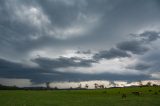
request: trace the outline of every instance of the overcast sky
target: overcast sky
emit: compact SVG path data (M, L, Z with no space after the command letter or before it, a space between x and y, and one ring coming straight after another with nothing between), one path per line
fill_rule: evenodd
M75 81L98 80L119 80L132 81L143 80L160 79L160 24L160 0L0 0L0 74L1 84L5 84L5 81L21 83L27 81L38 84L40 83L56 81Z

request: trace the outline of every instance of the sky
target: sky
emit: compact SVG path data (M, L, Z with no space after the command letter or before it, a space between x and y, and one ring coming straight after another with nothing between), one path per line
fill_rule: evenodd
M34 84L39 84L47 82L72 81L81 81L104 80L114 81L116 80L127 81L150 80L160 80L160 13L160 0L0 0L0 80L0 84L9 84L16 83L17 85L26 86L31 83Z

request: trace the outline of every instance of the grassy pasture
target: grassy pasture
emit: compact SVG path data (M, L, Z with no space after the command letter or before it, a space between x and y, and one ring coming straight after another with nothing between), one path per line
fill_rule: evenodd
M30 91L20 90L9 90L11 91L5 90L1 90L0 93L0 106L160 106L160 87L145 87L139 88L141 87L138 87L134 88L118 88L93 90L68 90L44 91L42 90L38 91L34 91L28 90ZM132 91L140 91L144 93L140 96L134 95L130 92L134 92ZM124 92L127 96L127 98L126 99L122 99L121 97Z

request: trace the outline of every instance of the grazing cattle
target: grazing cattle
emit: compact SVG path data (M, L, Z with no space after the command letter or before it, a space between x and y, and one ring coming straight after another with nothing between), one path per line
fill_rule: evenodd
M149 92L152 92L152 90L149 90Z
M137 92L133 92L131 93L138 96L142 95L142 92L139 92L135 91Z
M126 97L126 94L122 94L122 99L126 99L127 95Z

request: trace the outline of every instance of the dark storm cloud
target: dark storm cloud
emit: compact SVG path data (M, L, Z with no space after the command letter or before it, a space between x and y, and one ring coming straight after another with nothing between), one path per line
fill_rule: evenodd
M148 51L150 50L148 49L150 48L146 47L154 41L158 40L160 37L159 33L160 35L160 33L155 31L145 31L145 32L138 34L133 34L132 33L133 37L132 39L134 40L126 41L119 43L115 46L118 46L116 47L124 51L128 51L134 54L143 54ZM133 38L136 37L137 39L137 40Z
M111 48L110 50L106 51L101 51L94 55L93 58L97 60L98 58L98 60L101 59L106 59L119 58L130 57L132 56L125 51L123 51L119 49L115 48Z
M145 62L141 63L137 63L134 65L126 67L130 69L140 70L144 70L145 71L152 67L152 65L148 63L143 63Z
M159 48L158 50L154 50L151 52L140 58L141 60L142 61L143 61L150 64L151 65L149 71L152 72L160 72L159 68L160 70L160 64L159 66L160 62L159 59L160 61L160 57L159 50L160 52Z
M131 57L131 54L127 53L129 52L133 54L141 55L145 53L151 49L148 47L151 42L158 40L160 38L159 33L160 32L152 31L145 31L145 32L138 34L130 34L133 35L131 39L130 37L131 40L121 42L117 44L116 43L116 48L111 48L110 50L100 51L93 56L94 59L98 59L98 60L103 58L106 59L118 58ZM136 37L137 39L133 38Z
M53 71L55 70L51 70L42 68L35 67L37 68L30 68L23 65L19 63L16 63L12 62L2 59L0 59L0 77L7 78L22 78L29 79L34 83L42 83L50 81L50 82L55 81L72 81L89 80L124 80L129 78L130 82L132 80L142 79L146 79L150 76L142 75L122 75L106 73L98 74L90 74L72 73L64 72L64 73Z
M140 37L142 37L143 41L150 42L152 42L160 38L160 33L159 32L151 31L147 31L145 32L141 34L140 33Z
M28 67L19 63L11 62L7 60L3 59L0 59L0 77L7 78L21 78L36 79L38 76L38 79L36 80L43 78L42 72L43 74L44 72L44 71L38 68L34 68Z
M36 2L42 7L44 11L48 16L54 25L58 27L63 27L63 28L71 26L73 23L77 21L79 13L83 10L83 8L85 5L85 0L80 0L82 1L76 0L65 0L67 1L63 0L48 0L46 1L40 0Z
M127 41L117 44L117 48L121 49L121 50L130 52L134 54L142 54L148 51L150 49L146 47L147 46L142 45L142 43L138 41L132 40L134 41Z
M9 1L2 0L0 4L0 13L1 17L0 18L0 47L1 51L0 55L2 55L2 57L9 58L13 59L11 58L17 57L15 58L20 58L27 55L31 51L43 48L52 47L59 47L64 48L69 45L74 45L78 44L73 40L75 39L68 40L58 39L53 36L48 36L48 31L53 29L54 31L54 27L59 28L63 31L63 27L69 27L73 25L73 24L77 24L81 23L82 20L83 22L83 18L78 20L79 15L81 12L81 6L85 5L85 2L80 1L62 1L64 0L59 1L55 0L51 1L35 1L37 0L29 1L19 0L11 1L13 0ZM41 8L40 13L42 9L44 13L48 18L52 22L48 25L43 24L43 19L39 21L41 24L41 21L43 25L38 30L37 26L35 26L31 25L35 22L30 23L26 18L31 17L35 18L36 14L28 13L26 13L30 11L30 7ZM21 10L23 10L23 7L27 9L21 13ZM20 13L20 16L15 16L16 13ZM73 5L68 5L68 2L72 4L73 2ZM23 16L25 15L25 13L27 14L27 16ZM18 19L21 18L25 20ZM9 53L12 52L12 55ZM30 21L32 21L31 18ZM35 38L37 39L32 39Z
M3 57L11 59L15 57L18 59L19 58L22 56L26 56L27 52L31 50L37 46L32 45L32 46L30 45L31 41L33 45L33 39L32 41L31 36L38 32L36 31L35 27L33 27L26 22L20 22L20 20L16 20L12 18L16 15L12 14L17 11L14 9L19 7L14 7L16 3L18 6L18 1L14 0L14 1L10 0L6 1L7 0L1 0L0 7L0 16L1 14L0 21L0 51L1 49L0 55ZM14 4L10 4L10 3L8 3L12 1L13 3ZM12 51L12 55L11 53ZM20 7L20 4L19 5ZM23 18L23 15L22 16ZM19 52L20 51L22 52Z
M32 61L36 63L41 67L43 68L47 68L51 69L54 68L52 69L56 68L60 68L71 67L91 67L92 62L93 63L94 63L98 62L91 59L83 59L76 57L68 58L64 57L60 57L55 59L45 58L37 58L33 60Z
M1 70L5 69L3 70L10 69L16 69L17 67L22 68L22 65L18 64L19 63L15 63L2 59L0 59L0 68Z
M140 71L144 73L148 73L146 75L150 76L151 79L159 79L160 77L159 72L160 72L159 68L160 70L160 65L159 65L160 63L159 58L160 54L159 56L159 51L158 49L155 53L155 49L154 51L150 52L143 56L139 58L139 60L134 64L132 64L126 67L127 68L136 70Z
M11 62L7 60L3 59L0 59L0 77L3 78L17 78L24 79L22 78L29 79L32 81L30 82L37 83L42 83L50 81L57 81L61 80L62 81L69 80L70 76L72 80L72 77L75 77L71 75L66 73L65 75L65 73L61 73L48 69L41 68L37 67L28 67L20 63ZM0 82L1 84L1 80Z
M141 42L142 40L142 43L150 43L159 39L160 37L160 32L154 31L146 31L140 34L130 34L134 37L136 37L140 39Z

